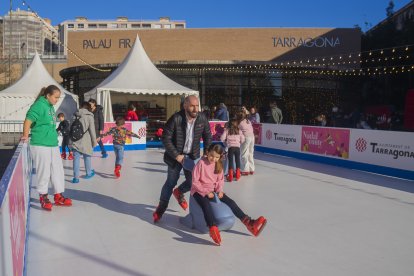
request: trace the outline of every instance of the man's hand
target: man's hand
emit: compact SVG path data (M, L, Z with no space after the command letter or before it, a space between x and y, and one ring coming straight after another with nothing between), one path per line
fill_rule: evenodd
M176 157L176 161L180 163L181 164L182 164L184 159L184 155L179 155Z
M218 195L219 199L221 199L223 197L224 193L223 192L219 192Z
M215 193L211 192L208 194L208 198L212 199L213 197L214 199L214 194Z

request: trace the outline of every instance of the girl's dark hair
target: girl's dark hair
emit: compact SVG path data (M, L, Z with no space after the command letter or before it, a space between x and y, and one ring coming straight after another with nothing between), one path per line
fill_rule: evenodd
M96 106L97 103L95 99L89 99L89 101L87 102L95 104Z
M228 124L228 135L238 135L239 133L239 129L238 124L239 126L239 121L236 119L231 119L229 123Z
M245 121L249 124L250 122L247 117L246 113L242 111L238 112L236 116L237 120L239 123L243 121L243 120L247 120Z
M59 91L60 93L60 89L55 85L50 85L47 87L43 87L39 93L36 99L36 100L43 96L44 98L45 96L46 99L47 95L52 95L56 92L54 91Z
M122 117L117 117L115 121L115 122L117 126L121 126L125 124L125 119Z
M223 166L222 159L224 155L224 151L223 147L219 144L211 144L208 149L207 152L209 153L213 151L218 154L220 155L220 159L215 164L215 174L219 174L223 172Z

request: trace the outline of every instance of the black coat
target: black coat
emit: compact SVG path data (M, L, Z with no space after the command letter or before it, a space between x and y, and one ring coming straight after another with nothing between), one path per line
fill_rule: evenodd
M181 110L170 117L164 128L162 139L165 149L164 158L164 162L171 167L175 167L177 163L176 158L179 155L183 154L183 152L186 136L187 119L184 110ZM199 112L194 124L194 135L192 147L189 157L194 160L200 157L200 139L203 138L204 149L208 148L212 142L212 137L208 119L203 112Z
M99 132L104 130L104 122L103 111L103 107L99 105L98 104L93 112L92 112L94 116L94 120L95 132L97 137L99 136Z

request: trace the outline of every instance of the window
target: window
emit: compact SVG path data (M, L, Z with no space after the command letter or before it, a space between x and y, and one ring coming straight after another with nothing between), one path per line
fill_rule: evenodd
M110 23L109 26L109 28L113 29L118 27L119 26L115 23Z
M141 24L131 24L131 27L134 28L140 28L141 26Z
M97 24L88 24L88 28L97 28Z
M151 24L142 24L142 27L145 28L151 28Z
M99 24L98 27L101 28L107 28L107 24Z
M165 29L171 29L171 24L164 24L163 27Z
M154 28L157 29L161 29L162 25L160 24L154 24Z
M127 28L127 24L119 24L119 28Z
M84 28L84 24L78 24L78 28L83 29Z
M67 24L68 28L74 28L74 24L68 24L68 26Z
M175 28L180 29L184 28L184 24L177 24L176 23Z

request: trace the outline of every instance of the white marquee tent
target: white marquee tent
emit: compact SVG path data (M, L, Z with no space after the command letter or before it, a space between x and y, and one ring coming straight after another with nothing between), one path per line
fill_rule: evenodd
M164 98L165 105L167 112L167 117L179 109L181 98L190 95L194 95L199 96L199 92L185 87L171 80L156 68L147 55L142 45L138 36L131 50L116 70L101 83L91 91L85 93L85 99L87 100L91 98L96 99L97 103L104 107L104 115L105 121L113 121L112 104L111 97L119 99L122 97L130 100L133 98L125 94L134 95L150 95Z
M28 110L37 97L41 89L50 85L55 85L62 91L61 96L55 108L57 114L61 112L65 114L65 118L70 119L78 107L78 97L61 87L50 75L44 66L38 54L36 53L28 69L18 81L9 87L1 91L0 92L0 120L4 120L23 121Z

